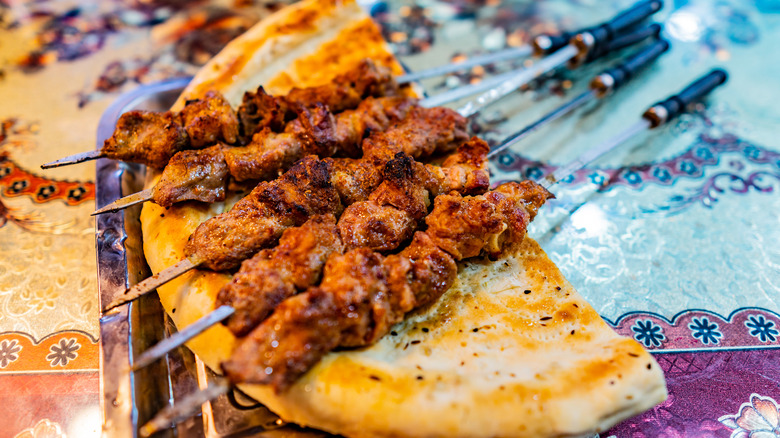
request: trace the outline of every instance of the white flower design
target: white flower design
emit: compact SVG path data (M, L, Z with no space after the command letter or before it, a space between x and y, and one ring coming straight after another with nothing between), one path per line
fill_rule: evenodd
M780 438L780 410L777 403L771 397L763 397L755 393L750 395L750 401L742 404L739 409L739 413L735 415L726 415L719 418L719 422L734 430L729 438Z

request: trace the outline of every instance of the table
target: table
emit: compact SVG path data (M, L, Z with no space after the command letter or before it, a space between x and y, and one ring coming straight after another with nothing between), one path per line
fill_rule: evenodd
M779 91L775 42L780 36L780 6L774 1L668 0L659 17L674 48L653 67L612 97L543 129L499 159L492 167L495 179L537 177L633 122L648 105L678 90L714 65L728 68L731 80L711 97L708 104L657 132L644 134L555 188L556 196L530 230L566 276L620 334L636 338L655 354L667 377L670 399L646 414L624 422L602 436L746 437L750 430L766 429L766 436L780 436L768 413L780 402L780 150L777 139ZM98 117L118 94L142 83L191 74L226 42L284 2L229 2L64 2L45 1L0 1L0 125L0 385L4 410L0 437L100 436L98 321L93 225L94 167L91 163L41 172L39 164L93 147ZM365 2L406 65L413 70L483 51L521 44L539 32L578 28L604 19L633 1L427 1L420 8L407 1ZM480 135L495 142L584 89L584 80L607 64L603 63L558 75L497 105L479 118ZM475 69L462 75L424 81L430 92L481 79L484 71Z

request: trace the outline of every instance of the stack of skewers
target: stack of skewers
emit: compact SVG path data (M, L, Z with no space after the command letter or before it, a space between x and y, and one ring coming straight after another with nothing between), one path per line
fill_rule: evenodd
M669 43L659 38L660 26L634 27L662 6L658 1L644 1L605 24L568 35L535 38L536 55L548 55L535 65L420 101L406 97L403 84L427 76L518 56L519 52L492 55L399 78L368 61L326 86L294 90L285 96L271 96L261 87L247 93L236 111L216 91L186 104L179 113L127 112L120 117L113 136L100 149L45 165L50 167L103 157L135 162L163 170L156 186L100 208L95 214L112 213L137 203L151 201L166 207L185 201L208 203L224 201L231 191L247 194L228 211L202 223L187 242L185 259L129 289L123 296L103 307L105 312L124 304L193 269L235 272L232 281L219 292L216 311L141 355L131 366L137 371L212 325L222 321L241 340L231 359L222 364L227 380L192 397L191 401L161 413L141 431L148 436L189 412L184 411L227 390L230 385L247 382L271 385L281 392L334 348L369 345L384 335L411 310L437 299L454 281L457 261L479 256L498 257L504 248L522 241L528 225L551 194L547 188L611 150L636 133L662 125L726 80L724 71L714 70L675 96L651 106L634 126L538 181L507 182L491 190L487 160L520 141L537 128L567 114L591 100L608 96L666 51ZM649 40L644 47L592 79L590 90L511 136L491 151L484 141L468 135L468 118L543 73L568 62L575 67L627 46ZM437 105L484 92L456 111Z

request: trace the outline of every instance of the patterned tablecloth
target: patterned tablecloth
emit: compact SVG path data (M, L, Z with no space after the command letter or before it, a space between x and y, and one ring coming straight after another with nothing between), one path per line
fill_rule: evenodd
M619 333L633 337L654 352L667 377L670 399L646 414L625 422L602 436L780 437L780 168L778 55L776 43L780 37L780 3L773 0L669 0L658 16L673 47L655 66L611 97L547 127L493 163L494 178L538 177L634 122L645 108L716 65L729 69L730 81L694 112L657 131L645 134L554 188L558 199L550 203L530 231L568 278ZM229 40L285 2L148 0L108 1L0 0L0 317L0 437L99 437L98 318L92 212L94 205L94 165L86 164L47 171L38 170L40 163L92 148L99 116L118 94L143 83L192 73ZM365 2L405 63L413 70L481 52L524 43L531 35L593 24L633 1L562 0L510 2L475 0L444 1L422 0L418 2ZM474 126L493 143L584 89L585 79L607 64L602 63L573 72L563 71L485 112ZM424 82L430 92L481 80L493 67Z

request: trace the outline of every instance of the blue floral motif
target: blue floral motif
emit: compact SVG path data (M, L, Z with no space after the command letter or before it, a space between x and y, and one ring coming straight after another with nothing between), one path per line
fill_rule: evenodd
M544 175L542 171L539 167L535 166L531 167L529 167L526 171L526 177L530 179L534 179L535 180L540 178Z
M692 175L698 171L698 169L695 165L695 164L689 161L682 161L680 164L680 170L685 173L689 175Z
M660 325L656 324L650 320L637 320L631 328L635 333L634 338L648 348L659 347L666 338Z
M713 158L713 156L712 152L709 148L703 147L701 147L696 150L695 155L704 160L709 160Z
M514 159L510 154L506 153L503 153L499 155L498 160L500 164L504 166L508 166L512 164L515 160Z
M561 183L569 184L574 182L575 180L575 175L573 174L569 174L569 175L559 181Z
M604 184L606 180L605 176L597 172L595 172L587 176L591 180L591 182L600 186Z
M657 178L660 182L665 183L670 181L672 177L672 176L668 169L661 167L656 167L653 171L653 176Z
M757 160L761 158L762 151L758 148L754 146L748 146L744 149L744 153L746 157L751 158L755 160Z
M707 317L703 317L699 318L693 318L692 323L687 326L692 332L692 337L699 339L704 345L711 344L720 344L720 338L724 336L718 329L719 327L717 323L710 322Z
M775 324L772 320L767 320L763 315L750 315L744 324L749 330L749 334L754 337L759 338L761 342L775 342L780 335L780 331L774 328Z
M640 175L636 172L632 170L631 171L627 171L624 175L625 180L630 184L634 185L639 184L643 181Z

